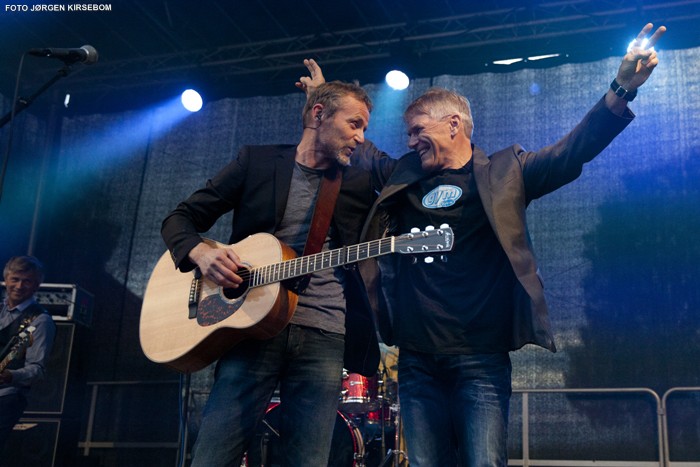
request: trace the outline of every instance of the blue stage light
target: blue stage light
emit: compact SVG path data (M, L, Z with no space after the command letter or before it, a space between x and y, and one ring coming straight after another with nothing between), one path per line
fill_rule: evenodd
M184 108L191 112L197 112L202 108L203 102L202 98L198 92L192 89L187 89L182 93L181 98L181 102Z
M407 88L409 84L410 80L406 74L400 71L396 70L392 70L386 74L385 80L388 86L395 90L403 90Z

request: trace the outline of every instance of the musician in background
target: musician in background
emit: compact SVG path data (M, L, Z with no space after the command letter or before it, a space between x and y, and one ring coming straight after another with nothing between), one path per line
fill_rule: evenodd
M341 385L343 359L348 370L367 376L376 374L379 361L379 350L365 290L357 269L333 268L312 273L308 287L300 289L298 305L290 323L277 336L267 339L249 339L236 345L218 361L213 386L203 414L202 424L194 447L192 467L240 465L244 452L249 448L275 390L280 385L281 450L284 466L325 466L328 462ZM329 230L321 232L325 250L358 243L361 227L376 196L377 187L369 173L350 164L355 147L363 142L372 104L364 89L354 84L332 82L320 86L310 94L302 114L303 134L297 145L244 146L235 159L167 216L162 225L162 235L180 271L185 272L198 268L205 278L225 288L237 288L244 281L239 275L245 259L244 252L229 248L213 248L202 240L200 233L208 231L221 216L233 210L233 221L229 243L233 244L253 234L267 232L289 246L300 256L303 252L322 181L329 172L340 172L342 179Z
M5 296L0 313L0 349L2 349L2 370L0 374L0 450L3 447L14 426L22 415L27 404L27 397L31 384L44 376L47 358L51 351L57 328L50 315L36 302L34 295L43 281L44 269L42 263L32 256L18 256L10 259L4 267ZM17 336L29 326L33 327L30 343L11 360L7 359Z

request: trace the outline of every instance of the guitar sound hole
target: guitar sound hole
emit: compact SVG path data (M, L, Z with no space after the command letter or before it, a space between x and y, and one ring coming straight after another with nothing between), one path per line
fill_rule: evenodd
M247 291L249 287L249 281L248 279L249 273L248 269L240 268L237 274L244 279L238 288L222 288L222 293L224 297L230 300L234 300L239 298L244 295Z

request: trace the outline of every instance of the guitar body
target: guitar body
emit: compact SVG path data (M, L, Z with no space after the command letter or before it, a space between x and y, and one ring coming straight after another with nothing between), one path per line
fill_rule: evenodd
M203 277L199 279L198 298L196 305L196 316L190 317L190 295L195 277L194 272L182 273L174 267L170 252L165 252L158 261L150 277L144 296L140 320L140 342L145 355L153 362L160 363L182 372L192 372L203 368L213 362L238 343L247 338L267 339L281 332L291 319L297 303L297 295L287 289L279 282L246 289L241 295L239 290L226 290ZM233 249L245 264L251 268L281 262L295 257L294 251L269 234L258 233L230 246L209 240L204 240L213 247Z

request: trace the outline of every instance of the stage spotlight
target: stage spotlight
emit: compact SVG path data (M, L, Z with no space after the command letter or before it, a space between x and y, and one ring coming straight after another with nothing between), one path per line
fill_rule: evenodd
M203 103L202 99L199 93L192 89L187 89L182 93L181 98L181 102L184 108L191 112L195 112L199 111L202 107Z
M560 55L559 53L556 53L552 54L548 54L535 56L531 56L527 57L528 62L529 61L535 61L559 57Z
M400 71L396 70L392 70L387 73L385 79L386 83L390 87L395 90L403 90L407 88L409 84L410 80L406 74Z
M635 39L630 42L627 48L627 52L630 52L635 45L637 44L637 40ZM644 38L641 44L641 48L645 49L649 41L649 39L648 38ZM653 46L648 50L654 51L654 50Z
M522 58L512 58L510 59L496 60L492 62L493 64L498 65L509 65L520 62L524 61L524 59Z

